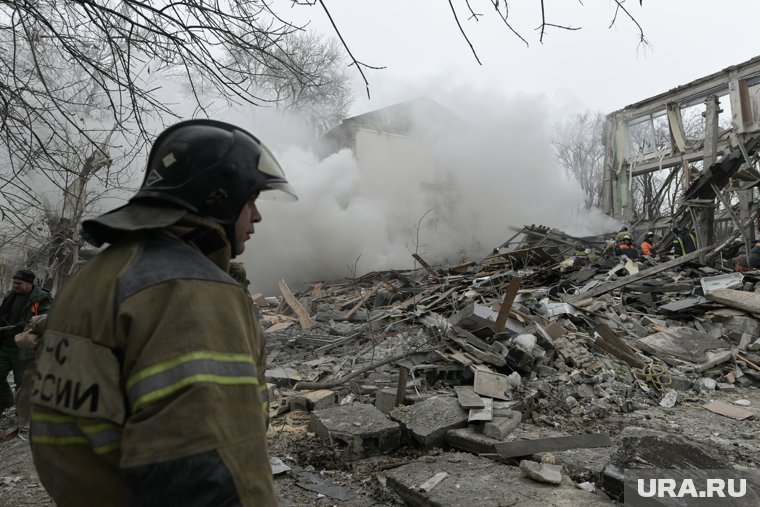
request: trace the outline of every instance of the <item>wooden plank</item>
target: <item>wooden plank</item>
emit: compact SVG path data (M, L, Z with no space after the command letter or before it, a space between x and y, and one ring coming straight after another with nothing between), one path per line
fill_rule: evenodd
M485 406L483 399L474 392L473 386L453 386L457 396L461 407L465 409L484 408Z
M296 314L298 317L301 327L306 330L310 329L316 325L316 324L300 303L295 297L294 297L283 278L278 283L279 289L288 305Z
M294 323L290 321L287 321L283 322L279 322L272 325L265 330L265 334L273 333L284 330L291 326Z
M314 354L318 356L332 349L333 348L353 340L359 336L363 334L363 332L359 332L346 337L340 338L328 344L318 348L314 350Z
M403 405L406 393L406 388L409 375L409 369L405 367L401 367L399 370L399 378L398 382L396 395L395 402L394 406L398 406Z
M427 309L431 309L438 303L447 297L453 292L459 288L455 286L456 287L452 287L444 292L438 297L433 301L422 306Z
M373 295L382 287L383 283L380 282L367 291L365 293L354 307L352 308L342 316L342 319L346 320L350 319L353 314L367 301L367 299Z
M412 255L415 260L420 263L421 266L433 276L437 278L439 277L439 274L434 271L427 263L424 259L421 258L418 254L414 253Z
M575 436L556 437L539 439L495 443L496 452L503 458L510 458L520 456L527 456L542 452L552 452L583 448L590 448L607 447L612 446L612 442L607 434L584 434Z
M743 420L755 415L754 412L732 405L720 400L716 400L702 406L706 409L714 413L738 420Z
M714 245L709 246L667 262L657 265L639 272L638 274L620 278L616 281L601 285L581 294L574 295L562 298L564 302L571 303L598 296L661 272L694 260L711 249Z
M323 288L323 283L320 282L312 286L311 293L312 299L316 300L327 296Z
M504 329L513 303L515 299L521 283L521 278L515 276L511 279L502 303L493 329L498 333Z
M740 354L737 354L737 359L744 362L745 363L753 369L757 370L755 371L760 371L760 366L759 366Z
M643 368L646 364L642 359L638 357L634 349L631 347L604 324L600 324L593 330L600 335L595 339L595 344L604 350L624 361L631 366L637 368Z
M760 294L756 293L732 289L718 289L704 295L708 299L727 306L751 313L760 313Z

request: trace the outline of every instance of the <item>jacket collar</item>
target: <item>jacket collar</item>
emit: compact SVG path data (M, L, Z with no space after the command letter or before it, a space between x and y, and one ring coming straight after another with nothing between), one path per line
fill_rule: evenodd
M208 258L224 271L228 273L231 257L231 250L229 241L223 227L214 221L187 212L177 223L165 229L170 234L185 242Z

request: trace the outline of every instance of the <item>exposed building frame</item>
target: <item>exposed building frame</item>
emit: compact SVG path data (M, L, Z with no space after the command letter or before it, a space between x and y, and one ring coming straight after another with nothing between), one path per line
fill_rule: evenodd
M760 56L752 59L616 111L607 116L604 134L605 155L602 206L606 213L630 225L637 221L644 227L655 227L671 221L694 226L703 246L715 242L714 220L733 220L747 242L754 237L754 216L753 187L760 183L760 174L756 170L754 157L760 137ZM634 216L633 199L633 183L635 178L661 170L670 170L668 180L681 176L684 190L676 216L656 218L648 221ZM700 108L706 124L698 140L685 131L683 113L688 108ZM724 205L723 215L715 218L716 202ZM730 109L730 126L726 125L728 117L721 108ZM662 188L654 198L662 199ZM723 129L718 119L723 118Z

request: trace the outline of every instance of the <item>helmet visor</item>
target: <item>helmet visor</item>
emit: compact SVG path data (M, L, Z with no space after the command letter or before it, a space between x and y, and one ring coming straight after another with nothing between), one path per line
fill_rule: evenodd
M260 142L259 146L261 151L258 167L258 170L266 175L266 180L261 189L260 199L280 201L298 201L297 195L286 179L284 171L274 156L264 144Z

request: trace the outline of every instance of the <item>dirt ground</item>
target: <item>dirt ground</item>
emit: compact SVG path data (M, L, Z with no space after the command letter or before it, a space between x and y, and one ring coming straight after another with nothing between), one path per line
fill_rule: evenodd
M327 446L306 430L310 414L303 412L289 412L272 419L269 435L269 450L272 458L278 458L293 470L275 476L275 487L282 507L333 505L362 507L403 505L399 498L384 485L384 471L437 452L406 447L387 455L349 461L342 459L339 453ZM743 388L735 393L714 392L709 399L735 400L741 398L751 401L750 409L756 412L755 418L737 421L708 411L701 407L708 399L703 397L684 400L672 409L653 407L631 413L579 414L553 413L551 409L546 409L521 425L514 433L515 438L537 438L560 431L565 434L592 432L607 432L615 440L624 427L632 425L691 436L694 440L707 444L711 451L724 457L732 463L755 468L760 466L760 389ZM40 484L35 473L27 440L14 435L0 443L0 507L35 506L54 505ZM352 496L344 501L301 487L299 483L313 488L316 480L317 488ZM13 411L9 409L0 420L0 430L12 427L14 418Z

